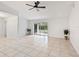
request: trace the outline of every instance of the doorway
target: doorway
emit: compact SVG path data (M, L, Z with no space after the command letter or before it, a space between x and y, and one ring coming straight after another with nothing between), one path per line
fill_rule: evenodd
M34 24L34 34L41 35L47 35L48 33L48 23L46 22L42 22Z
M0 35L1 39L2 37L6 37L6 21L4 19L0 19Z
M0 15L0 38L8 37L12 38L10 37L14 38L12 37L17 37L18 35L18 16L11 14L1 11L0 10L0 14L1 14L6 16L2 17Z

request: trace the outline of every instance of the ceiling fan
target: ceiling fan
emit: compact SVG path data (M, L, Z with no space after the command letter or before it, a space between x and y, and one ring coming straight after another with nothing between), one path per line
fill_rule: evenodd
M33 3L36 5L24 4L29 6L33 7L28 10L30 10L34 9L35 7L38 12L40 10L37 8L46 8L46 6L39 6L40 3L41 2L37 1Z

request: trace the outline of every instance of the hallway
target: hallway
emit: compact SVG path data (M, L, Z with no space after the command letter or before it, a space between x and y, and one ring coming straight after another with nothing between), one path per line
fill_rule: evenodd
M47 36L32 35L29 36L28 36L20 38L15 38L17 39L13 38L14 39L8 38L1 38L0 41L0 56L3 57L9 57L7 56L12 57L75 57L79 56L78 54L77 56L77 54L71 45L69 41L69 40L60 39L56 38L49 38L49 41Z

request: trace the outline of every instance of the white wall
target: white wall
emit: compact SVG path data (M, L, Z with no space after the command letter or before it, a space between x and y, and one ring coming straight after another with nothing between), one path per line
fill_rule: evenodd
M51 16L48 18L48 35L51 37L64 38L64 29L68 29L69 27L69 18L70 12L72 8L72 3L70 2L53 2L52 4L52 1L49 5L51 6L48 7L50 10L48 14Z
M13 17L9 17L5 19L6 21L6 27L7 37L11 37L9 38L13 37L17 37L18 35L18 17L16 16L11 16Z
M76 50L79 55L79 2L77 2L79 1L75 2L75 5L73 9L72 10L70 18L70 24L69 22L70 28L70 39L73 46Z
M19 14L19 18L18 22L19 26L19 34L17 34L21 37L26 35L26 30L27 32L26 28L27 30L27 19L23 17L23 16L20 12Z
M64 17L59 17L61 18L53 18L48 21L48 35L51 37L64 38L64 29L68 29L68 19Z

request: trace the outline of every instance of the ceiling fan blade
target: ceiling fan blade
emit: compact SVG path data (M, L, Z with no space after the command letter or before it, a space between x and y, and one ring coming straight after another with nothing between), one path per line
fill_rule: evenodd
M35 9L33 8L35 7L28 9L30 10Z
M47 8L44 6L39 6L36 8Z
M27 4L25 4L29 6L34 7L33 5Z

